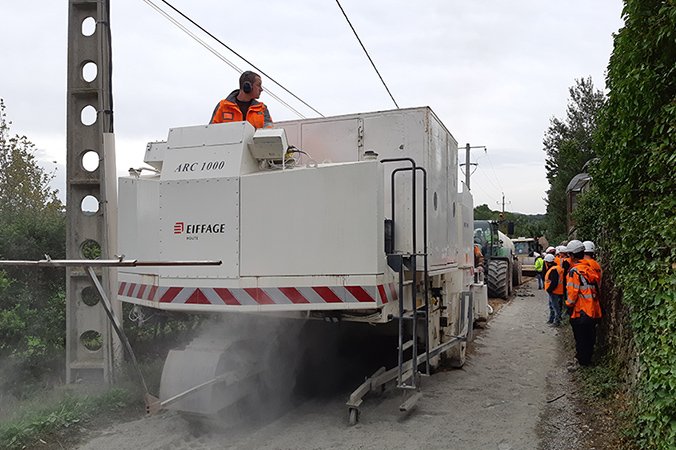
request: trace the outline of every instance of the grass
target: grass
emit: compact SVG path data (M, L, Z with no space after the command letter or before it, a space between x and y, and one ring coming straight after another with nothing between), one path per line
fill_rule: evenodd
M30 448L40 443L43 444L62 433L86 422L97 416L126 408L138 401L127 389L113 388L105 392L98 394L79 394L71 392L65 393L62 399L44 403L38 398L17 408L16 412L10 418L0 425L0 448L7 449L15 449Z
M585 393L593 398L601 399L608 398L616 394L621 388L623 384L622 377L622 372L618 363L609 357L603 357L596 365L585 368L580 373L580 377L583 384Z
M93 385L74 385L32 390L30 386L24 386L24 391L29 392L29 398L13 402L11 413L0 414L0 449L18 449L39 447L44 448L59 448L58 444L63 440L70 441L78 439L82 434L83 425L95 426L107 421L118 420L121 413L126 417L142 414L143 393L135 371L129 363L123 363L119 373L117 386L104 391ZM151 393L158 394L163 361L158 359L142 361L140 365Z

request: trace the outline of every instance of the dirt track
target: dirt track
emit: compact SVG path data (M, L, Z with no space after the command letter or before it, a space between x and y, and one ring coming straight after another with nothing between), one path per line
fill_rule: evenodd
M567 397L548 403L569 388L560 346L557 342L559 330L546 326L548 308L543 291L532 290L532 282L521 289L524 296L518 296L502 308L475 340L472 352L462 370L444 370L424 380L423 397L413 411L405 416L399 413L400 393L393 389L378 397L366 397L359 423L353 427L348 426L344 402L349 395L347 391L323 400L314 399L303 402L280 417L268 423L241 427L225 432L194 436L184 419L171 413L117 425L97 433L81 449L213 449L220 448L247 449L343 449L381 449L443 448L448 449L572 449L578 446L579 436L560 426L573 409Z

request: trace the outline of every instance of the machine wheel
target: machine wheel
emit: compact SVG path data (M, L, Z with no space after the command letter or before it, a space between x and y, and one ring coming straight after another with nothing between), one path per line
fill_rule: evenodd
M359 416L359 412L358 409L354 408L349 408L348 411L348 422L350 426L355 426L358 421Z
M518 262L513 263L512 277L513 279L512 280L513 286L520 286L522 283L522 265L521 261L516 261Z
M509 295L511 277L511 273L509 273L509 266L508 261L502 260L493 260L495 259L489 261L488 268L487 281L489 297L507 299Z
M467 342L461 342L461 343L453 347L447 351L447 355L450 366L454 368L461 368L464 366L466 359L466 352Z

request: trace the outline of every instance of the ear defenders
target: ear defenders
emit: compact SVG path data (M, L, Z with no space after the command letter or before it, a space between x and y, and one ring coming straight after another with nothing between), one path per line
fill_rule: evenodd
M253 88L252 83L248 81L245 81L242 86L242 90L247 94L252 92Z

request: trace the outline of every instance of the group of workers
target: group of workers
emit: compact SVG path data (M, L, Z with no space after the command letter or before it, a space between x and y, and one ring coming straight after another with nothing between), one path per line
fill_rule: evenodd
M568 312L576 346L576 358L580 366L586 366L590 365L596 338L596 326L602 316L599 298L602 275L601 267L595 259L595 244L591 241L571 240L568 244L555 247L548 247L543 256L536 254L535 268L539 290L545 288L549 298L549 316L548 323L555 327L560 325L564 306Z

